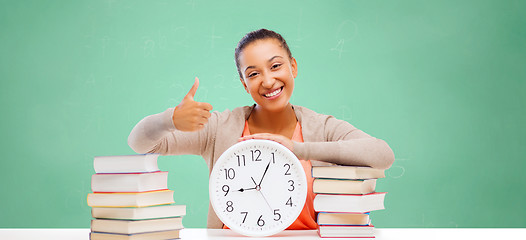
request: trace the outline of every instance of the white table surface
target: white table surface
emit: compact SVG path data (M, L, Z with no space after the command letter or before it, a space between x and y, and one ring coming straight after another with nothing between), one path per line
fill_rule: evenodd
M522 240L526 240L526 228L384 228L375 230L376 239L383 240L443 240L456 239L469 240L474 239L509 240L513 239ZM236 234L230 230L210 229L182 229L181 236L181 240L213 240L240 239L259 240L263 239L268 240L272 239L289 240L296 239L309 240L320 239L315 230L291 231L285 231L272 237L260 238L246 237ZM50 239L57 240L88 240L90 229L21 229L0 229L0 240L23 240L36 239L43 240ZM322 238L326 240L331 238ZM341 240L342 238L336 238Z

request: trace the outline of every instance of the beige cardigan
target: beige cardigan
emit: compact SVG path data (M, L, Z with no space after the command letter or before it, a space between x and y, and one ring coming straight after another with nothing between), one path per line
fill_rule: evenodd
M187 154L200 155L206 160L210 173L214 164L224 151L236 143L243 131L245 122L252 110L253 106L245 106L222 112L213 112L208 122L202 130L195 132L184 132L177 130L174 126L172 118L174 108L170 108L161 113L148 116L141 120L133 129L128 138L128 144L136 153L159 153L163 155L182 155ZM304 143L294 142L294 152L299 159L310 159L313 166L337 164L344 165L369 166L377 168L386 169L390 167L394 160L394 154L385 141L372 137L343 120L339 120L331 116L320 114L300 106L293 106L297 118L302 128ZM207 228L222 228L222 223L209 205L208 221Z

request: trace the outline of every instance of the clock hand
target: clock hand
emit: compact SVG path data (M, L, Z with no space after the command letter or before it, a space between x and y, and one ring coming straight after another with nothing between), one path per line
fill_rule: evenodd
M238 190L236 191L243 192L247 190L258 190L259 192L258 188L259 190L259 186L258 186L252 176L251 179L254 183L255 185L255 187L251 188L247 188L245 189L241 188Z
M247 190L254 190L257 188L255 187L251 188L249 188L245 189L241 188L238 190L237 191L243 192Z
M261 191L257 191L260 193L264 200L267 204L270 209L271 212L273 212L273 210L269 203Z
M267 165L262 177L259 183L259 184L256 185L259 186L260 186L263 180L270 165L271 161L269 161L268 165Z

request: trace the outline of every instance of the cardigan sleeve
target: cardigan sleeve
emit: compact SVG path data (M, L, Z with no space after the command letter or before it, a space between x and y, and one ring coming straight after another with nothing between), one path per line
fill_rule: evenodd
M201 155L205 152L207 147L212 145L211 142L215 138L209 138L210 132L217 120L217 113L213 113L208 122L202 130L194 132L185 132L177 130L173 123L172 117L174 108L170 108L163 112L148 116L138 122L131 132L128 138L128 144L136 153L159 153L163 155L181 155L186 154Z
M312 131L319 131L320 133L315 141L303 142L305 143L294 142L294 152L299 158L304 159L318 160L333 163L340 165L367 166L382 169L387 169L394 163L394 154L392 150L386 142L380 139L375 138L356 128L348 122L337 119L331 116L318 114L317 116L310 118L304 118L303 121L315 121L321 123L320 128Z

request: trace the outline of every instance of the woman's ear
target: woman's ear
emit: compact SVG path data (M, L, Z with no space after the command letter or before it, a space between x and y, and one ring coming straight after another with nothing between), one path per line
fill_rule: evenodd
M240 80L244 87L247 93L250 94L248 90L248 88L244 80L242 80L244 79L240 77Z
M298 68L296 59L293 56L290 61L291 63L292 73L294 78L296 78L298 73Z

